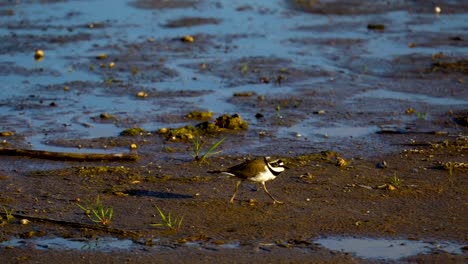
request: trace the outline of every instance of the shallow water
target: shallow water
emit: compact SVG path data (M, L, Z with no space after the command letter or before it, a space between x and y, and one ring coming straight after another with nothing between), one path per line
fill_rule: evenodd
M439 241L430 242L402 239L382 239L366 238L344 237L328 237L315 240L314 242L332 250L350 253L362 258L389 260L396 260L420 254L426 254L431 252L440 250L452 254L461 254L463 253L462 249L463 245L450 242L437 242Z
M183 111L200 108L212 111L217 115L237 112L251 120L252 109L228 102L233 93L239 91L254 91L258 94L271 96L295 94L296 88L318 85L328 87L339 94L346 86L336 86L323 76L311 76L302 81L278 88L273 85L247 84L233 84L231 79L208 73L202 74L191 66L206 63L230 64L237 59L251 57L276 57L289 60L292 67L300 69L318 69L332 73L340 78L354 72L339 63L345 55L386 60L410 54L432 54L441 50L442 46L409 48L400 38L424 32L431 35L448 32L453 35L462 34L465 30L465 14L440 14L425 13L415 14L402 10L385 13L345 16L313 14L290 8L289 1L264 1L260 2L242 1L230 2L202 1L189 8L166 8L162 9L138 8L138 1L89 1L42 2L9 4L4 7L14 12L14 16L0 16L0 23L7 26L0 28L0 36L5 40L14 38L20 47L7 46L0 54L0 63L20 69L1 74L0 118L22 117L22 122L5 123L1 130L12 130L19 134L25 134L32 148L59 151L64 148L47 144L53 138L92 138L117 136L122 128L112 124L101 124L90 121L90 116L105 112L122 114L130 119L142 116L155 116L175 112L184 115ZM101 74L98 69L90 72L89 66L99 67L93 57L102 52L115 53L116 48L125 54L125 45L143 42L148 39L175 39L187 34L205 36L216 45L208 45L199 54L158 50L165 59L164 66L176 72L177 76L161 78L156 82L143 78L132 78L120 73ZM373 125L355 125L339 119L330 127L317 127L307 119L291 126L281 127L278 137L288 137L293 133L307 134L313 130L315 135L363 137L375 131ZM388 90L379 88L358 94L342 103L359 98L362 105L370 98L384 98L414 101L430 104L468 106L467 98L438 97ZM198 96L179 98L173 104L156 97L138 101L134 94L136 90L148 90L150 95L158 91L209 91ZM164 27L168 22L185 17L206 17L218 18L219 23L184 27ZM103 84L108 76L120 79L132 90L111 94ZM138 120L138 125L150 130L173 125L153 121L147 118ZM389 26L384 33L366 30L365 24L380 20ZM451 55L467 54L467 46L448 46ZM34 61L33 52L38 48L45 50L45 57L41 62ZM96 84L86 85L86 92L72 86L74 81L83 81ZM338 42L348 40L359 40L356 44L343 48ZM59 89L70 85L69 93ZM24 101L24 107L17 107L17 101ZM54 101L59 107L46 107ZM62 44L53 39L66 39ZM372 72L386 71L385 67ZM158 57L153 52L145 55ZM368 86L364 78L361 85ZM112 5L112 12L105 11ZM60 88L50 89L54 85Z
M108 237L106 238L99 238L94 240L80 239L67 239L59 237L54 237L52 238L46 238L28 239L30 240L22 239L14 239L0 243L2 246L9 247L33 246L35 248L41 250L51 250L55 249L66 250L96 250L106 252L110 252L114 250L130 250L139 246L131 240L125 239L120 239Z
M333 251L339 251L353 254L361 258L368 259L391 260L397 260L421 254L427 254L437 251L441 251L457 255L463 254L463 249L464 245L447 241L430 241L399 239L382 239L368 238L346 237L326 237L313 240L313 242ZM157 250L162 248L162 245L157 245L159 239L154 239L155 246L146 246L128 239L120 239L108 237L99 238L91 240L85 239L68 239L57 237L50 238L45 236L44 238L22 239L17 238L7 241L1 242L0 245L6 247L16 247L31 246L40 250L52 250L56 249L65 250L78 250L110 252L117 250L137 250L145 248L147 250ZM223 243L219 244L195 242L188 242L179 245L199 249L203 248L208 249L217 249L242 250L243 246L238 242ZM265 243L260 245L269 248L274 247L275 243Z
M400 100L411 102L423 102L432 105L467 105L467 100L455 98L445 97L438 97L430 96L422 94L408 93L393 91L386 90L382 89L378 89L376 90L369 91L353 96L350 100L360 99L368 97L369 98L385 99Z

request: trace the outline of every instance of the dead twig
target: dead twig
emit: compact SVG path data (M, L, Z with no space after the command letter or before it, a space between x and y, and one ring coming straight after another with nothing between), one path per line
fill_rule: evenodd
M37 158L55 160L92 161L135 161L138 159L138 155L135 153L112 153L108 154L102 153L81 153L59 152L55 152L36 150L25 149L7 148L0 148L0 155L19 156L24 156L32 158Z
M76 222L66 221L54 219L38 217L12 213L9 215L19 219L26 219L31 221L44 222L56 224L66 226L77 228L83 228L101 231L105 232L124 236L128 237L137 238L142 235L138 232L120 229L107 227L102 225L78 223ZM0 215L1 215L6 217L6 213L0 211Z

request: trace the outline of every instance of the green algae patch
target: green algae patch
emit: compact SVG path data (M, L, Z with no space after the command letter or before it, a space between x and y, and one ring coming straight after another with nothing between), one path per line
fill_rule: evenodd
M142 180L151 173L145 170L141 170L129 167L121 166L84 166L82 167L71 167L62 169L44 170L33 171L28 175L36 177L47 177L51 176L58 177L88 177L94 179L95 182L99 180L106 181L110 179L106 176L118 176L118 180L123 181Z
M224 114L216 119L215 124L217 126L220 128L224 128L236 130L246 130L248 127L248 123L242 120L241 116L238 114L231 115L231 116Z
M131 175L133 175L137 173L134 169L125 167L123 166L112 167L108 166L86 166L88 167L83 167L75 168L76 171L78 175L89 175L110 174Z
M448 62L436 62L431 65L430 71L432 72L436 72L438 71L446 73L454 72L458 72L466 74L468 73L468 60L458 60L460 61Z
M126 129L119 134L122 136L137 136L142 135L147 132L142 128L138 127L136 127L132 128Z
M468 150L468 137L464 136L460 136L452 140L446 140L439 142L430 144L433 150L434 149L446 149L460 153L465 151Z
M185 116L190 119L204 120L208 120L212 118L213 114L212 112L208 111L192 111Z
M289 159L285 159L289 166L302 166L307 164L311 162L312 161L326 161L331 162L335 160L340 156L337 152L329 151L321 151L323 152L305 154Z

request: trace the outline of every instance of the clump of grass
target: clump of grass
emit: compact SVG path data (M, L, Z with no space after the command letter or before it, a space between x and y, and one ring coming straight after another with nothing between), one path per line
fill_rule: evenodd
M243 63L245 64L242 64L241 69L242 74L246 74L248 72L249 68L247 63Z
M396 188L397 189L399 189L402 185L402 181L404 180L401 180L401 179L397 177L396 173L394 173L393 178L392 176L389 180L389 184L390 184Z
M207 150L206 150L204 154L201 154L202 149L204 145L205 145L207 141L202 139L200 135L196 135L196 136L193 140L194 147L194 151L193 156L195 161L197 161L204 162L208 157L216 154L222 151L215 151L224 140L224 138L221 139L216 142Z
M417 112L415 112L415 113L418 118L418 119L425 120L427 116L427 113Z
M8 222L8 223L13 221L15 217L13 215L13 209L9 210L4 206L3 205L3 209L5 213L6 218L6 222Z
M277 118L280 119L282 118L281 111L281 106L279 105L278 104L275 108Z
M159 226L164 227L168 230L173 231L171 232L176 232L179 230L180 230L183 220L184 217L183 216L179 218L176 217L174 218L171 217L171 213L169 212L167 215L157 206L154 207L158 210L162 223L160 223L150 224L153 226Z
M76 205L81 209L82 209L87 217L92 221L96 223L99 223L103 225L109 225L111 222L113 215L113 208L110 207L106 208L102 205L99 197L98 195L94 204L89 203L85 206L83 206L77 203Z
M283 116L281 112L281 106L279 105L278 104L275 108L277 122L278 122L277 124L281 126L285 123L284 122Z

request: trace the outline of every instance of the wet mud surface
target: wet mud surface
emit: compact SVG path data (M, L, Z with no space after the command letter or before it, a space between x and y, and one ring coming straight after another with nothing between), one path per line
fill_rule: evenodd
M380 1L364 4L359 1L273 1L267 3L200 1L48 1L0 4L0 66L2 94L0 98L0 147L78 153L138 153L136 162L92 162L62 161L0 155L1 255L8 263L22 263L79 259L86 262L152 262L163 259L167 262L252 262L426 262L462 263L467 261L467 129L468 111L466 23L468 6L462 1L450 1L437 15L431 2ZM235 180L206 172L233 165L257 156L280 157L289 168L276 179L266 183L270 192L286 204L274 206L260 186L247 182L241 185L235 204L229 204ZM345 248L329 248L318 239L350 238L362 239L389 239L410 247L415 240L424 244L410 255L377 257ZM194 161L196 133L173 138L166 131L190 125L195 127L206 120L213 127L218 116L238 114L248 123L248 129L219 129L203 135L202 153L221 138L225 140L205 162ZM108 226L92 222L78 205L92 205L98 196L104 207L113 209L113 216ZM152 224L162 223L156 206L181 222L180 229L174 230ZM212 117L205 120L189 117L195 111L212 111ZM140 127L136 136L121 136L123 130ZM43 50L45 56L33 58L37 49Z

